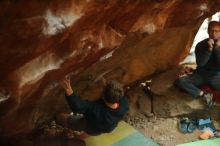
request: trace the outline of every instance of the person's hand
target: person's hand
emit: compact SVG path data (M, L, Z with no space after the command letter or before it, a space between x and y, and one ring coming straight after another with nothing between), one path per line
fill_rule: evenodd
M60 85L64 88L65 91L68 96L72 94L73 92L70 81L70 77L66 77L60 81Z
M219 48L220 46L220 39L219 39L216 41L215 48Z
M208 42L209 50L212 51L214 46L214 40L213 39L209 39Z

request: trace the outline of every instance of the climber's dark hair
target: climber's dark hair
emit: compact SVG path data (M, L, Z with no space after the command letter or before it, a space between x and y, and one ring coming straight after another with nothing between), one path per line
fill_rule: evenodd
M105 101L111 103L115 103L119 101L124 95L124 92L122 84L115 80L110 80L112 81L108 81L105 88L103 93L103 97Z

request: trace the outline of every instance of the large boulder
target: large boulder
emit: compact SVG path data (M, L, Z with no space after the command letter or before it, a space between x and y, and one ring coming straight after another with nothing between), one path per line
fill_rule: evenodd
M130 116L139 115L150 116L154 113L152 113L151 96L148 94L147 93L144 87L136 86L132 87L127 93L127 95L129 106L129 114Z
M68 74L72 77L74 89L78 91L80 95L85 95L89 99L96 99L100 94L102 86L98 83L99 77L103 77L108 80L113 79L117 79L122 82L125 86L133 83L139 80L177 65L188 53L194 37L202 21L216 12L220 9L220 0L147 0L136 0L132 1L128 0L74 0L64 1L54 0L40 1L36 0L26 1L1 0L0 4L0 106L0 139L19 137L29 133L44 121L51 117L57 112L66 107L63 92L60 88L57 80ZM93 85L101 89L93 89ZM89 97L90 90L93 96Z

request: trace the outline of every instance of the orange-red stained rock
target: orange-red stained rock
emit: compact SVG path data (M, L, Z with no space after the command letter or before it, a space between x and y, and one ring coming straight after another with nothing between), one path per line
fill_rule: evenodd
M57 0L49 1L40 1L36 0L26 1L14 1L2 0L0 3L0 137L3 138L28 134L34 128L46 120L65 107L65 101L63 97L63 92L59 87L57 81L65 75L69 73L72 77L74 88L78 90L81 95L86 95L85 98L94 99L99 95L101 90L91 88L95 86L100 88L102 85L98 82L102 76L108 79L117 79L127 85L152 74L165 70L178 64L187 54L191 45L196 32L203 20L211 15L220 9L220 4L219 0L138 0L77 0L61 1Z

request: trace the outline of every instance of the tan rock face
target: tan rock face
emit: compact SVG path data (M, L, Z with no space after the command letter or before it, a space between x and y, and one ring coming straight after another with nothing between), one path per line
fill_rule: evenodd
M174 117L183 116L197 118L206 118L211 117L214 119L219 119L219 113L220 105L218 104L217 104L208 110L205 102L202 98L193 99L193 97L186 93L174 87L171 87L170 89L166 91L166 94L162 95L154 95L153 102L152 101L153 110L154 114L158 117Z
M151 98L145 91L144 87L134 86L136 87L134 87L130 90L129 90L127 94L127 98L129 103L129 115L133 116L137 115L136 116L140 114L147 116L148 116L152 115L151 106L152 106L151 103Z
M85 93L85 98L94 99L100 94L101 90L92 89L93 85L99 87L98 79L103 76L107 79L117 79L127 85L145 77L167 69L178 64L187 54L196 32L204 19L220 9L220 4L219 0L193 0L189 1L181 0L137 0L131 1L127 0L123 1L117 0L73 0L60 2L59 0L47 1L40 1L36 0L28 1L12 1L4 0L0 2L0 105L0 129L1 137L6 137L17 136L28 133L48 117L63 108L65 102L62 96L63 93L57 82L62 77L67 74L71 74L74 87L81 94ZM87 92L88 92L93 91L90 97Z
M177 67L173 69L172 69L160 74L152 79L152 81L150 85L150 89L153 94L160 95L166 94L166 91L171 87L172 87L175 82L176 79L178 78L181 71L182 70L181 67Z

